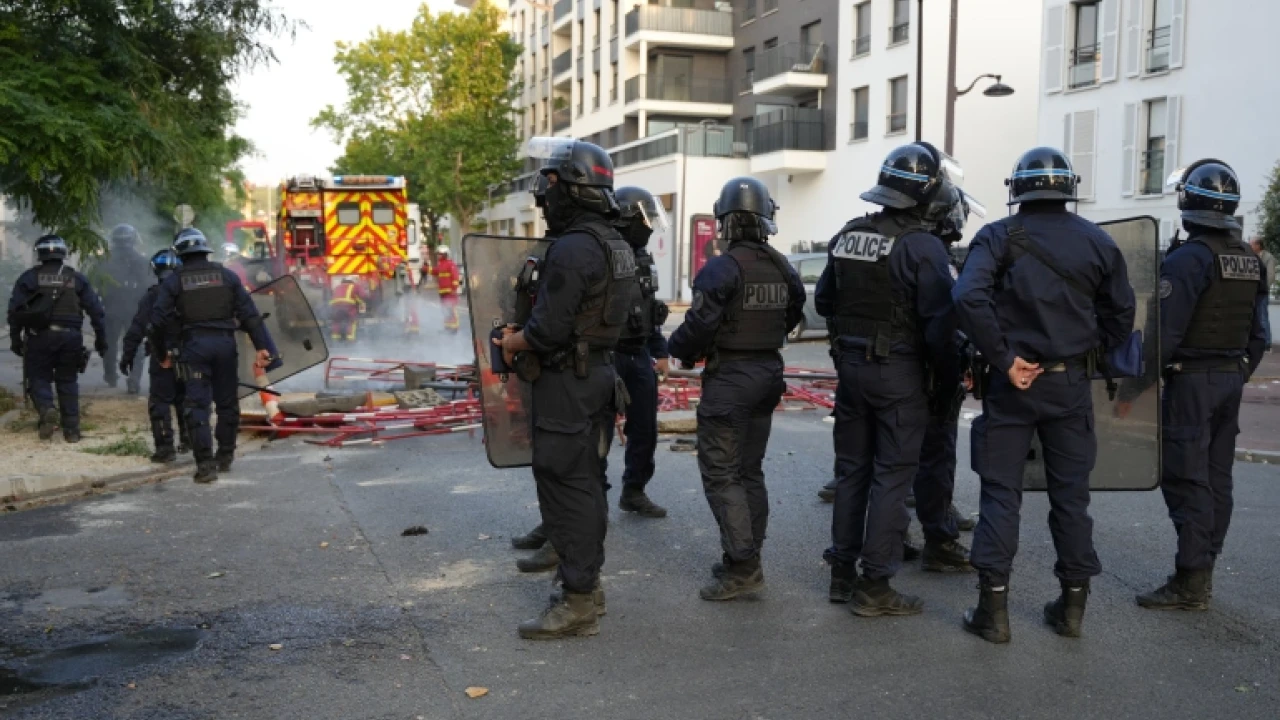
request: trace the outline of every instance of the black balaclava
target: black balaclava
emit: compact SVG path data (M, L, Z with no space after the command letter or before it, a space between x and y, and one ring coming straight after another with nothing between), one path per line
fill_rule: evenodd
M577 220L584 210L577 205L569 192L567 184L561 182L556 182L549 185L546 191L543 212L550 234L555 235L563 234Z
M641 249L646 247L652 235L653 231L644 221L641 217L637 215L626 219L625 224L618 227L620 233L625 241L634 249Z

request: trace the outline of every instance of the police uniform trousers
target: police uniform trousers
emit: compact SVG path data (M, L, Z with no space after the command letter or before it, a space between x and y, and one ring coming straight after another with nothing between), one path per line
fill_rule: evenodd
M56 385L57 403L61 418L61 426L64 431L79 429L78 375L84 347L80 327L61 329L47 329L34 334L28 332L25 350L23 356L23 369L29 393L37 410L42 411L54 406L54 389Z
M832 545L823 556L829 563L853 566L861 559L863 575L870 579L886 579L895 575L902 565L903 544L910 519L904 502L917 473L920 453L928 420L928 407L924 389L924 370L920 358L894 354L885 359L868 358L863 346L842 343L844 351L840 353L833 438L836 458L836 484L832 523Z
M1034 433L1040 436L1050 504L1048 522L1057 555L1054 574L1064 581L1084 581L1102 572L1092 539L1093 522L1089 514L1089 476L1094 467L1097 453L1091 383L1083 363L1072 364L1064 371L1042 373L1026 391L1015 388L1005 374L993 369L983 403L983 414L975 420L971 430L972 468L981 478L980 515L974 534L970 563L979 570L982 580L996 587L1007 584L1018 545L1024 470Z
M607 450L607 433L612 432L615 415L614 396L616 375L611 363L589 366L586 378L578 378L571 368L563 370L545 367L533 385L533 438L532 469L536 483L543 528L561 560L558 570L559 577L568 593L590 593L596 585L603 562L608 508L604 493L601 457Z
M148 412L155 444L157 448L174 446L173 413L177 409L179 436L184 443L189 441L182 404L185 396L184 384L178 380L175 368L163 368L157 359L151 357L148 364L149 383L148 400Z
M117 381L118 357L122 351L122 340L130 325L131 317L118 317L109 307L105 320L107 347L103 360L104 368L104 378L109 384ZM127 387L136 392L140 386L140 376L135 373L127 378ZM121 307L136 308L140 299L131 299L131 302L120 302ZM132 366L137 361L139 352L135 351L134 358L128 358Z
M768 496L762 464L771 430L772 416L784 392L783 361L777 351L729 354L721 350L718 368L703 373L701 398L697 410L697 454L705 495L719 528L723 552L733 563L747 561L758 556L765 540L769 513Z
M959 530L956 517L949 511L953 501L956 466L958 423L950 417L931 416L926 426L918 467L913 486L916 499L916 514L921 524L926 542L941 544L959 539Z
M181 360L187 369L183 406L195 459L199 462L213 459L213 439L217 440L218 454L227 455L234 453L239 423L238 378L238 354L235 333L230 330L196 330L183 331L186 338L181 350ZM211 433L210 420L210 404L216 407L217 415L216 429Z
M1242 371L1199 371L1173 374L1165 386L1163 406L1163 457L1162 492L1178 537L1176 568L1188 570L1209 570L1215 557L1221 553L1233 510L1233 486L1232 473L1244 376Z
M614 356L615 370L628 391L630 402L625 411L625 421L623 432L626 439L623 481L624 486L643 490L654 475L657 438L657 411L658 397L657 378L651 355L645 347L634 351L621 349L616 350ZM602 471L605 475L605 490L610 487L607 481L607 455L602 461ZM611 442L614 435L611 428L608 436Z

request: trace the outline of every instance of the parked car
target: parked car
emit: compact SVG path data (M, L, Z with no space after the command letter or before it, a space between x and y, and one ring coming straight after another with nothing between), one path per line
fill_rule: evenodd
M817 283L828 262L827 253L800 253L788 255L787 259L797 271L805 287L807 295L802 321L789 336L789 340L797 340L809 337L826 337L827 331L826 320L817 313L814 296Z

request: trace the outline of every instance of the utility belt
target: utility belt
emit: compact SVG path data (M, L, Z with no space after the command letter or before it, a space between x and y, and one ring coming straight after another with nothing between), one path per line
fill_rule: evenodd
M33 336L42 334L48 332L81 332L81 327L73 327L56 324L52 324L45 328L40 330L26 330L26 333Z
M1165 375L1171 375L1196 372L1243 373L1248 369L1244 357L1232 358L1220 357L1218 358L1203 358L1174 361L1164 369Z
M1074 370L1082 370L1092 375L1091 362L1095 356L1092 354L1089 355L1060 361L1043 361L1039 363L1042 371L1046 373L1062 373Z
M716 372L722 363L729 361L771 359L780 358L780 351L776 349L743 350L739 349L724 349L716 348L706 356L705 372L710 373Z
M1092 352L1084 355L1064 360L1055 360L1043 361L1039 363L1043 373L1063 373L1074 370L1083 371L1088 378L1092 378L1096 371L1097 366L1096 362L1097 354ZM975 353L972 362L972 368L974 384L973 389L973 397L980 400L987 395L990 387L992 365L981 353ZM1113 393L1113 382L1108 379L1108 392Z
M829 320L829 332L833 332L836 340L840 337L856 337L866 340L866 358L887 358L891 354L893 343L918 344L915 335L891 321L876 321L837 315Z
M610 348L592 348L584 341L580 341L572 347L556 351L545 358L540 358L542 368L558 371L573 369L575 375L579 378L586 378L589 374L590 367L613 364L614 351Z
M634 339L621 339L615 349L616 352L627 355L638 355L647 351L647 338L636 338Z
M216 328L203 328L197 327L195 328L183 329L181 333L184 340L197 337L217 337L234 336L236 330L232 329Z

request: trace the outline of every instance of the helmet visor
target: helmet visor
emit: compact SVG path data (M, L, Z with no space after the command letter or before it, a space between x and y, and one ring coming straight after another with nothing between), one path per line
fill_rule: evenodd
M644 200L636 201L620 208L623 217L639 217L646 227L655 232L663 232L670 228L669 218L665 210L655 197Z
M968 214L974 215L983 220L988 214L986 206L981 203L971 195L962 191L963 201L968 210Z
M952 157L943 152L939 151L938 154L940 158L940 173L948 179L952 184L958 188L962 187L964 182L965 173L961 165Z
M1184 167L1175 170L1165 181L1165 189L1170 192L1179 190L1188 168Z
M568 159L571 155L576 140L571 138L541 136L531 138L526 145L526 156L543 161L544 165L550 164Z

